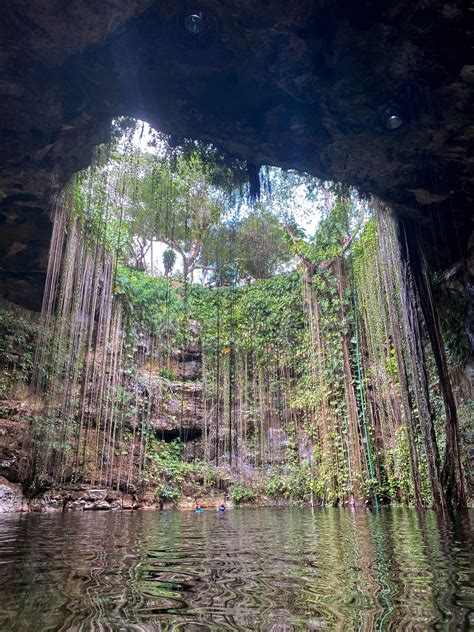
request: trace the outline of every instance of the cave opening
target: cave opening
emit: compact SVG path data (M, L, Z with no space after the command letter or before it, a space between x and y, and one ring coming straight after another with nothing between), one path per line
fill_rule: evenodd
M42 403L33 416L25 442L33 458L18 465L18 476L32 487L82 482L128 491L156 486L157 498L172 498L194 483L186 468L214 468L214 478L230 490L240 484L263 495L272 479L278 480L274 498L338 506L406 502L443 511L466 505L465 471L461 463L466 447L459 437L469 425L469 402L465 385L448 364L462 361L463 345L446 347L419 230L397 217L380 201L339 184L323 182L303 172L254 165L229 156L210 143L188 139L177 140L132 117L121 117L112 122L111 141L98 147L91 166L77 174L66 190L57 196L52 212L53 230L38 338L30 360L32 390ZM172 455L184 469L173 483L165 467Z

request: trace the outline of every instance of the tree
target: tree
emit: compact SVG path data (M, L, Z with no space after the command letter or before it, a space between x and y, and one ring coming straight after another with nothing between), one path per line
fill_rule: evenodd
M285 228L278 218L262 205L259 205L243 217L224 222L212 229L204 246L202 257L202 269L213 271L213 280L219 285L234 282L258 280L271 278L289 262L292 256L289 242L286 236Z
M212 185L212 175L198 153L172 156L148 154L136 149L132 158L123 157L127 162L124 169L120 163L109 167L116 172L116 193L114 213L128 226L126 245L129 259L136 268L145 268L145 258L154 240L161 242L181 258L183 282L192 281L194 272L199 266L204 243L211 227L216 226L224 210L224 192ZM166 255L165 269L171 262L170 254Z
M171 273L173 268L176 261L176 254L173 249L167 248L163 254L163 264L166 277Z

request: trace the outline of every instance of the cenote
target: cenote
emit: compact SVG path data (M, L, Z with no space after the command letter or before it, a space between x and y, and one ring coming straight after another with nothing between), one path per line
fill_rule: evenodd
M472 513L474 494L474 247L472 154L473 66L467 64L469 3L456 1L251 0L134 0L51 2L12 1L2 6L0 84L0 630L390 630L461 630L473 628Z
M406 508L381 509L378 513L360 510L279 508L260 508L230 511L221 517L215 512L132 512L4 516L0 521L1 568L0 621L1 630L321 630L470 629L474 621L474 590L469 580L472 569L472 540L462 523L442 522L431 511L422 516Z

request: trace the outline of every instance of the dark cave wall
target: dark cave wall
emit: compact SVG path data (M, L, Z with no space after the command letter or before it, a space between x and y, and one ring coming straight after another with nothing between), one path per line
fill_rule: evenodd
M427 0L419 2L297 0L293 2L240 0L185 2L141 0L75 0L66 5L56 0L40 10L27 0L14 0L4 7L1 26L0 77L1 114L0 131L0 281L4 297L38 310L45 274L50 225L46 211L52 193L61 189L73 173L90 163L94 146L108 139L111 117L127 114L142 118L167 133L209 140L228 152L251 162L303 169L319 177L341 181L378 196L401 213L419 219L432 267L443 271L467 257L469 236L472 232L472 112L474 67L466 64L471 35L467 27L468 3ZM184 26L186 15L201 11L205 30L197 36L189 35ZM383 122L389 109L401 115L404 123L398 130L388 131Z

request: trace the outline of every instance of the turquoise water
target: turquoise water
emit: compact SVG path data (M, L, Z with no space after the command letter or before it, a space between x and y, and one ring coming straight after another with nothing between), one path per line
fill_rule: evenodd
M421 519L415 511L401 508L383 509L376 514L364 510L260 508L228 511L222 516L215 512L130 512L0 515L0 631L52 630L265 630L276 632L295 630L453 630L474 629L473 541L467 521L441 522L430 511Z

